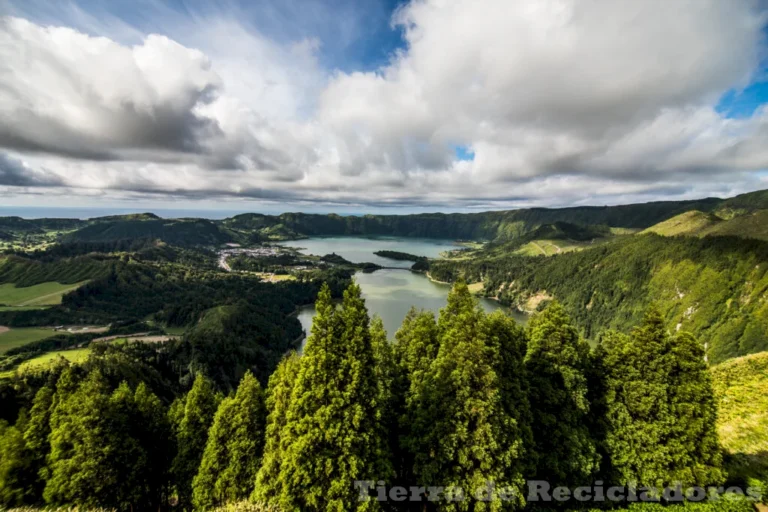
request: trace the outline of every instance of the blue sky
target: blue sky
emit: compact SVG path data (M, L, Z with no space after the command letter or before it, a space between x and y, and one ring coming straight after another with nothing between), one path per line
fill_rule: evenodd
M731 195L768 187L768 111L767 7L767 1L680 0L664 2L545 0L365 0L169 0L7 0L0 5L0 60L5 66L0 81L0 189L6 205L120 207L244 210L369 211L446 211L632 202Z

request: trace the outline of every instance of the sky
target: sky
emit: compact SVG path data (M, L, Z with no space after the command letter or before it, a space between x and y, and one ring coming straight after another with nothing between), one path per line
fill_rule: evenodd
M600 205L734 195L768 187L768 0L355 0L0 0L0 206L201 209L241 211L326 211L361 212L468 211L545 206Z

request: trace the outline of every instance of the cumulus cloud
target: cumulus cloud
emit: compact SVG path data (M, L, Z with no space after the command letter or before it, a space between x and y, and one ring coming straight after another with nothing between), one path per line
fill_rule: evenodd
M43 168L32 168L19 159L15 158L0 152L0 186L11 187L54 187L64 185L64 180L59 176Z
M768 167L768 109L759 109L748 119L726 119L714 108L724 91L746 87L761 68L766 17L758 2L706 0L649 1L505 0L413 0L397 9L391 22L403 30L406 44L384 67L368 72L328 71L319 64L324 41L310 37L278 42L230 17L180 19L164 35L148 34L132 45L65 27L43 26L18 18L4 18L0 27L0 146L25 160L28 169L43 169L72 190L176 196L328 201L362 204L477 206L586 203L729 194L766 186L758 172ZM457 159L457 146L472 152L472 160Z

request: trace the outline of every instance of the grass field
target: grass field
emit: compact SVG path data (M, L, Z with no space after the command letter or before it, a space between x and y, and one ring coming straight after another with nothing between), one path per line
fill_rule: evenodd
M57 333L51 329L37 328L15 328L8 330L4 328L0 328L0 355L11 349L35 341L52 336Z
M13 284L8 283L0 285L0 303L9 306L32 306L53 305L60 304L63 295L68 292L76 289L88 281L83 281L75 284L63 284L55 282L48 282L28 287L18 288Z
M713 384L719 407L718 430L723 447L731 455L727 468L732 478L747 480L751 478L768 481L768 351L727 361L712 368Z
M90 352L90 348L84 348L82 349L75 349L49 352L24 362L18 367L17 371L22 371L51 364L60 357L62 357L72 362L81 362L86 360Z
M578 242L567 240L534 240L522 246L515 252L522 255L531 256L535 256L544 255L548 256L582 249L593 245L589 242Z

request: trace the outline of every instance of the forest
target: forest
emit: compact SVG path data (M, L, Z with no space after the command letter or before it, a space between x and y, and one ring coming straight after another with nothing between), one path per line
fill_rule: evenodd
M78 506L85 510L478 510L693 509L752 512L753 496L681 504L633 502L630 494L617 502L535 502L527 484L542 480L570 494L597 481L649 495L669 485L735 487L768 496L768 447L764 428L768 333L768 241L764 237L768 194L764 191L733 198L618 206L452 214L338 216L290 213L277 216L245 214L222 220L164 219L149 213L82 220L1 218L0 333L7 341L0 348L0 508ZM415 236L461 240L462 247L435 259L396 251L370 251L389 259L415 261L411 270L454 286L441 313L411 310L391 340L378 317L371 319L353 274L380 270L379 265L351 262L340 254L306 255L275 242L318 235ZM532 313L525 328L500 312L488 314L478 307L475 295L493 298L506 307ZM314 302L317 313L305 345L298 309ZM490 500L477 500L471 494L482 486ZM415 488L404 503L394 490ZM372 499L360 501L361 488Z
M714 362L768 349L768 305L763 298L768 285L768 242L735 237L665 237L650 234L623 238L586 250L569 252L548 257L516 255L511 251L488 251L472 258L432 261L429 274L440 281L452 281L460 277L470 282L483 282L485 294L521 309L543 303L556 296L585 337L596 340L604 329L626 329L638 322L647 308L654 302L662 311L666 322L675 328L692 332L708 347L707 356Z
M201 370L185 389L169 389L164 378L165 352L144 344L103 347L81 366L62 363L14 381L22 408L0 427L0 502L7 506L50 504L133 510L166 508L206 510L247 500L255 510L517 510L525 508L593 509L595 503L527 503L526 479L571 489L599 480L659 500L654 490L681 483L683 487L741 485L749 495L689 505L709 510L748 511L765 481L729 478L716 430L717 404L702 346L690 333L670 333L658 311L651 308L631 331L607 331L593 349L585 342L560 304L553 302L523 328L502 313L484 314L462 281L454 286L440 315L412 309L390 344L378 317L370 320L358 285L348 286L339 305L326 284L319 291L311 334L302 353L288 352L265 383L248 372L230 389ZM378 500L372 489L370 499L360 500L360 481L376 486L417 486L418 501ZM490 499L479 500L471 493L487 486L493 482ZM628 507L632 498L602 506Z

